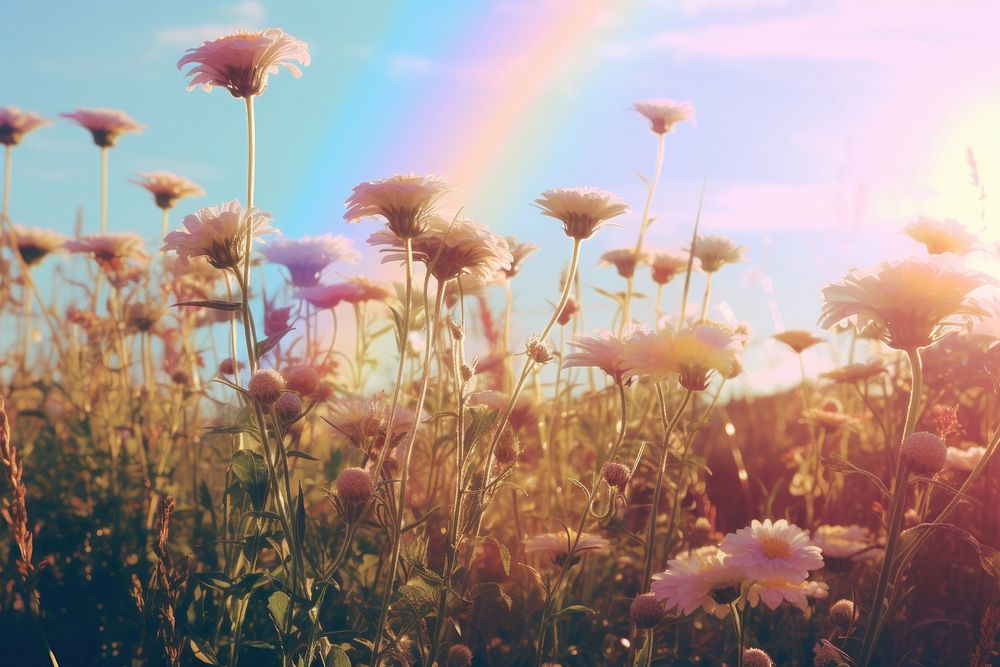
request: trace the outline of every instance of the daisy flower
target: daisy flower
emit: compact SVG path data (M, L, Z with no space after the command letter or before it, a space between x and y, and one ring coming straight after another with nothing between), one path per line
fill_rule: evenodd
M507 278L513 278L519 271L524 260L539 249L539 245L528 242L521 242L514 236L507 236L505 239L512 257L511 266L503 272Z
M340 434L347 438L357 447L365 451L382 448L389 430L388 425L390 405L384 391L379 391L368 397L357 395L343 394L328 401L329 417L324 420ZM407 432L414 422L414 413L400 404L396 410L392 433L394 438Z
M356 276L348 279L348 283L356 287L354 292L346 296L344 300L350 303L361 303L369 301L374 301L385 302L395 297L395 292L389 287L369 280L363 276Z
M488 227L467 219L448 220L439 216L432 216L427 220L425 230L411 240L414 258L427 265L430 271L440 283L462 276L469 276L472 281L487 281L497 278L500 271L510 267L512 259L505 240L491 232ZM384 262L405 260L403 240L387 227L372 235L368 240L371 245L386 245Z
M610 193L593 188L576 187L572 188L551 189L544 192L535 203L542 209L543 214L561 221L568 236L581 241L590 238L605 222L628 211L629 207L625 202Z
M556 533L549 533L530 536L524 543L525 553L538 553L545 554L554 560L558 560L567 556L573 541L576 537L576 533L572 528ZM573 555L575 559L588 553L607 553L610 549L610 544L606 538L584 532L580 534Z
M256 207L244 209L238 200L232 200L218 207L204 207L183 219L184 229L171 232L165 236L161 252L174 251L183 262L195 257L206 257L210 264L220 269L233 268L243 262L248 233L254 239L266 234L278 232L269 223L272 214L259 211Z
M795 353L800 354L807 349L819 343L823 342L824 339L815 336L808 331L802 330L787 330L780 333L773 335L773 338L791 348Z
M902 350L912 350L929 345L955 329L966 325L965 320L985 314L977 300L970 295L977 288L992 281L984 275L967 270L947 255L934 255L924 258L882 263L868 270L850 272L841 282L823 288L824 302L819 324L828 330L846 319L860 332L871 326L879 330L884 341L891 347Z
M960 254L968 252L977 241L977 237L967 231L966 227L956 221L949 219L941 220L920 216L916 221L911 223L904 229L904 233L925 246L929 254L953 253Z
M692 124L696 124L694 120L695 110L690 102L678 102L666 99L658 99L634 103L634 109L650 121L652 130L657 134L667 134L675 123L691 120Z
M381 180L361 183L355 186L346 202L347 210L343 218L349 222L356 222L363 218L379 216L386 220L388 228L401 239L412 238L420 234L424 229L437 201L448 191L448 186L443 180L430 176L419 176L413 173L404 175L397 174Z
M320 274L331 264L338 261L357 262L361 257L359 252L353 249L351 241L344 237L327 234L320 236L309 236L299 239L285 239L274 241L260 251L269 262L285 266L289 272L292 285L296 287L312 287L319 283Z
M829 586L825 582L809 581L794 582L783 580L766 580L754 582L748 590L747 599L751 607L755 607L762 601L769 609L774 610L786 601L803 611L807 611L809 598L823 599L829 596Z
M829 371L820 374L820 376L830 380L835 383L840 384L854 384L858 382L866 382L888 371L885 365L877 361L866 363L855 363Z
M723 325L708 321L702 321L675 332L669 325L665 325L655 332L640 332L631 337L623 355L624 365L657 381L673 373L678 373L681 385L692 391L702 391L707 388L713 373L717 372L724 377L731 377L738 367L738 354L742 347L740 335Z
M111 109L94 109L82 108L70 113L61 113L60 116L73 120L81 126L91 132L94 143L100 147L105 148L114 146L117 140L122 134L141 131L145 126L140 124L131 118L123 111Z
M653 252L650 262L653 282L659 285L668 284L677 274L686 273L689 259L689 253L672 250L658 250ZM692 265L692 271L700 270L700 260L695 256Z
M724 237L716 235L698 235L695 241L695 255L700 261L700 267L706 273L714 273L727 264L736 263L744 261L744 253L745 249L737 245L732 241Z
M877 549L872 549L874 541L870 532L867 528L857 525L821 525L815 530L811 541L813 545L820 548L825 562L829 566L831 560L849 561L870 559L878 554Z
M37 228L20 226L15 224L12 228L13 235L17 250L26 265L33 266L39 263L49 254L61 250L66 242L66 237L54 231Z
M636 254L634 249L630 248L622 248L607 251L601 255L599 263L602 266L614 265L617 271L620 276L627 279L633 277L636 269L638 265L648 263L648 255L643 252Z
M189 92L199 86L206 91L210 91L216 86L227 89L235 98L248 98L261 94L267 87L269 75L278 73L280 67L284 67L297 79L303 74L296 63L307 66L311 63L307 44L277 28L269 28L258 32L239 32L214 40L205 42L199 47L189 49L177 64L178 70L189 64L197 65L185 74L191 78L188 88Z
M196 184L188 179L170 172L159 171L146 173L140 172L139 176L142 180L129 181L149 191L153 196L157 207L166 210L172 209L179 199L187 197L200 197L205 195L204 190Z
M0 143L9 146L18 145L25 134L35 129L51 124L51 121L33 112L22 110L15 106L0 107Z
M574 335L569 344L578 351L566 355L563 359L563 367L596 367L601 369L614 380L616 384L620 384L627 379L631 372L631 368L624 359L624 355L628 346L628 336L619 337L607 330L601 330L592 334L580 333Z
M807 532L783 519L773 522L770 518L762 522L754 519L750 526L728 534L719 547L727 554L727 564L739 569L747 579L763 581L778 580L797 582L806 579L809 571L822 568L823 560L820 548L811 544Z
M744 576L739 570L730 566L728 556L713 545L692 550L686 554L679 554L678 558L670 560L665 571L653 575L650 589L653 595L662 602L667 610L679 609L682 614L689 615L700 609L719 618L725 618L730 610L728 604L740 598Z
M101 268L111 272L119 272L124 269L127 260L144 258L143 241L139 234L130 233L103 234L84 236L72 239L66 242L64 246L68 252L88 255L96 261Z

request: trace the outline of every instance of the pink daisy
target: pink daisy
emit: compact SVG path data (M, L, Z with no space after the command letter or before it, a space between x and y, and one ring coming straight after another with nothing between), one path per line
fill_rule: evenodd
M562 222L566 235L579 241L589 238L609 220L628 211L629 207L625 202L610 193L595 188L576 187L546 190L536 202L544 214Z
M625 353L628 347L629 336L621 337L616 336L606 329L591 334L585 333L579 333L573 336L570 345L578 350L566 355L563 360L564 367L598 367L619 384L626 380L631 373L632 368L625 360Z
M804 580L808 575L808 571L823 567L823 559L820 548L811 544L808 534L798 527L783 519L773 522L768 518L763 522L755 520L749 526L727 535L719 547L727 554L727 563L743 572L748 580L781 580L795 582Z
M404 175L397 174L381 180L361 183L355 186L346 202L347 210L343 218L349 222L356 222L363 218L379 216L385 218L388 228L400 238L413 238L423 231L435 204L448 190L446 182L431 176L419 176L413 173Z
M279 67L285 67L297 79L303 74L295 62L308 67L310 63L308 44L276 28L269 28L258 32L239 32L214 40L205 42L199 47L189 49L177 64L178 70L189 64L197 65L185 75L191 77L188 91L200 85L204 91L211 91L215 85L226 89L236 98L248 98L261 94L267 87L269 74L278 74Z
M14 106L0 107L0 144L11 146L19 144L24 134L43 126L51 124L51 121L33 112L22 110Z
M61 113L60 116L73 120L81 126L91 132L94 143L100 147L105 148L114 146L118 138L123 134L133 132L139 132L146 127L132 119L123 111L112 109L96 109L82 108L70 113Z
M651 591L667 610L676 608L686 615L691 614L700 608L719 618L725 618L730 611L728 604L740 598L744 578L740 570L731 566L727 555L714 546L706 546L694 550L669 561L666 571L652 575Z
M173 208L178 200L185 197L200 197L205 195L204 190L196 184L188 179L170 172L158 171L158 172L138 173L142 180L129 181L144 188L153 195L156 205L160 208L166 210Z
M182 261L188 261L192 258L204 256L216 268L233 268L243 262L248 232L255 239L265 234L278 232L269 224L271 213L260 212L258 208L244 209L239 201L233 200L218 207L204 207L183 219L184 229L171 232L165 236L161 252L174 251Z
M298 287L310 287L318 285L320 275L329 265L339 261L355 262L360 259L360 254L352 246L351 241L344 237L327 234L326 235L297 239L277 240L260 250L266 259L272 263L283 265L288 269L292 285Z
M140 259L145 257L142 238L136 233L127 233L90 235L71 239L65 243L65 248L72 253L85 254L92 257L103 269L114 272L118 272L125 268L126 261L132 259Z
M680 102L664 99L659 99L634 103L634 109L650 121L652 130L658 134L666 134L672 127L676 123L690 120L694 124L695 109L690 102Z
M343 301L353 302L359 298L362 293L362 288L353 283L341 283L332 285L318 285L302 288L296 291L296 296L317 308L326 309L333 309Z

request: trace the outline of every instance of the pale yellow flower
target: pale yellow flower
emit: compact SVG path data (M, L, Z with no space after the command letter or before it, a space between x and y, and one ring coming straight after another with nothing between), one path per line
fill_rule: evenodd
M850 272L841 282L823 288L824 302L819 326L828 329L847 319L859 332L872 325L891 348L911 350L927 346L957 328L967 327L971 318L985 314L971 292L990 281L986 276L966 269L947 255L934 255L924 258L882 263L868 270Z
M966 227L951 219L939 220L923 216L919 216L915 222L911 223L904 229L905 233L917 242L924 244L929 254L939 254L949 252L959 254L967 252L977 242L977 237L969 232Z
M625 202L610 193L593 188L576 187L546 190L536 202L545 215L552 217L562 222L566 233L569 237L579 240L586 240L607 221L628 211L629 207Z
M676 332L667 324L654 332L639 332L631 338L623 355L623 362L637 373L649 375L655 382L673 373L677 373L682 386L692 391L702 391L707 388L713 373L717 372L724 377L731 377L738 365L738 354L742 347L742 339L734 331L719 323L706 321L696 323Z
M665 99L657 99L634 103L634 109L650 121L652 130L658 134L664 134L670 131L671 127L676 123L690 120L694 124L695 109L690 102L681 102Z
M346 203L348 209L343 218L349 222L356 222L365 217L382 216L386 221L389 229L402 239L415 237L423 231L436 203L449 190L446 182L431 176L419 176L413 173L404 175L397 174L381 180L361 183L354 187Z
M785 344L795 352L800 354L805 350L819 343L823 342L824 339L815 336L808 331L802 330L787 330L773 336L773 338Z
M701 269L707 273L714 273L727 264L740 262L744 261L744 249L725 237L714 235L698 235L695 241L695 255L700 261Z

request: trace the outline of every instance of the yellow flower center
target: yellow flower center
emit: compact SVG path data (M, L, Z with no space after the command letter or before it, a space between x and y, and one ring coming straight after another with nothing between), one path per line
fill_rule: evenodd
M763 539L761 544L764 555L770 558L782 558L787 557L790 553L790 545L785 541L779 538L773 537L768 537Z

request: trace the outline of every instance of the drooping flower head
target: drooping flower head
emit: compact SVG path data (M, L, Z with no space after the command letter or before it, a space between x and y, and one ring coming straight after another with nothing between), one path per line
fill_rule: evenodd
M578 240L586 240L607 221L628 211L630 207L623 201L610 193L594 188L577 187L546 190L535 202L542 209L543 214L561 221L568 236Z
M984 314L976 300L970 294L989 280L986 276L964 268L947 255L933 255L929 257L882 263L867 270L855 270L847 274L841 283L831 284L823 289L824 301L819 325L829 329L846 319L860 331L872 326L879 331L883 340L891 347L903 350L912 350L929 345L951 331L966 324L969 319Z
M559 532L542 534L531 536L524 543L525 554L538 553L547 555L555 561L559 562L568 555L575 539L576 546L573 552L573 559L578 558L589 553L605 553L609 551L610 547L608 540L600 536L584 532L580 534L578 541L576 532L570 528Z
M17 250L26 265L33 266L41 262L46 256L63 248L66 239L63 235L51 230L29 227L24 227L16 224L11 226Z
M929 254L954 253L959 254L967 252L977 242L977 237L969 232L966 227L951 219L939 220L920 215L917 220L909 224L903 231L915 241L924 244Z
M492 232L484 225L465 219L449 220L439 216L427 218L425 230L411 239L414 258L427 265L432 274L442 283L466 275L474 282L493 280L502 270L510 267L512 259L505 240ZM373 234L368 240L369 244L386 246L383 262L404 260L403 240L390 229L386 228Z
M33 112L22 110L15 106L0 107L0 144L11 146L18 145L25 134L40 127L51 124L51 121Z
M174 251L182 261L188 261L192 258L204 256L214 267L223 269L236 267L243 261L248 233L255 239L263 235L278 231L269 225L271 215L256 208L244 209L238 200L233 200L216 207L204 207L183 219L184 229L173 231L166 235L161 251Z
M702 391L707 388L712 376L716 372L727 378L733 375L738 363L738 354L742 347L742 338L734 331L719 323L702 321L675 332L669 324L665 324L655 332L639 332L632 337L623 355L624 364L639 373L648 375L654 380L659 380L673 373L677 373L682 386L692 391Z
M349 222L356 222L365 217L382 216L387 222L388 228L401 239L412 238L420 234L424 229L437 201L447 192L448 186L444 181L430 176L419 176L413 173L404 175L397 174L381 180L361 183L354 187L346 202L347 210L343 218Z
M667 134L675 123L691 120L694 125L695 110L691 102L678 102L666 99L657 99L634 103L634 109L650 121L652 130L657 134Z
M360 254L353 248L350 240L342 236L327 235L311 236L298 239L284 239L273 242L260 250L269 262L285 266L289 272L292 285L296 287L309 287L318 285L320 275L330 264L340 261L355 262L360 259Z
M67 241L64 246L69 252L87 255L94 259L101 268L111 273L119 273L125 268L127 260L144 258L143 241L139 235L130 233L101 234L78 237Z
M564 356L563 367L596 367L601 369L614 380L617 385L629 379L632 369L626 358L630 335L620 337L607 330L601 330L592 334L582 333L575 334L569 344L578 350Z
M814 336L811 332L804 330L786 330L773 336L773 338L786 345L796 353L800 354L807 349L819 343L823 342L824 339Z
M296 291L296 297L307 302L317 308L324 309L333 309L342 302L351 302L359 296L361 289L355 283L340 283L331 285L316 285L302 288Z
M879 556L879 551L873 548L874 541L870 532L867 528L857 525L821 525L813 532L812 544L820 548L826 565L831 570L843 570L851 561L866 560Z
M700 261L701 269L706 273L714 273L727 264L742 262L744 258L744 249L729 239L718 235L698 235L695 241L695 255Z
M643 252L637 254L633 248L621 248L607 251L601 255L599 264L603 266L612 265L616 267L618 274L622 277L627 279L633 277L637 266L648 263L648 255Z
M888 371L883 363L877 361L865 363L855 363L829 371L820 374L820 376L828 379L837 384L854 384L858 382L866 382Z
M515 236L507 236L505 239L512 257L511 267L504 271L507 278L513 278L519 271L524 260L539 249L539 245L532 243L519 241Z
M269 28L258 32L239 32L214 40L205 42L199 47L189 49L177 64L178 70L189 64L197 65L185 75L192 77L188 86L189 91L200 85L204 91L210 91L216 86L227 89L235 98L247 98L261 94L267 87L269 74L278 74L279 67L285 67L297 79L303 74L295 63L307 66L311 63L307 44L277 28Z
M823 567L823 559L820 548L811 544L808 534L798 527L782 519L775 521L767 519L763 522L754 519L750 526L728 534L720 545L720 549L727 553L727 563L743 572L747 579L762 581L776 580L796 583L806 579L809 571Z
M146 173L142 172L138 174L142 180L129 181L149 191L153 196L157 207L166 210L173 208L179 199L187 197L200 197L205 195L204 190L196 184L188 179L170 172L158 171Z
M60 116L73 120L86 129L91 132L94 143L100 147L105 148L114 146L117 140L122 134L141 131L145 126L132 119L123 111L111 109L94 109L82 108L70 113L61 113Z
M739 570L730 566L728 556L713 545L695 549L669 561L666 570L653 575L650 590L667 610L677 608L683 615L690 615L701 607L705 612L724 619L730 611L728 604L740 598L745 577Z
M669 249L655 251L650 262L653 281L660 286L668 283L678 274L686 273L689 259L689 253ZM700 260L695 256L692 263L692 271L700 270Z

